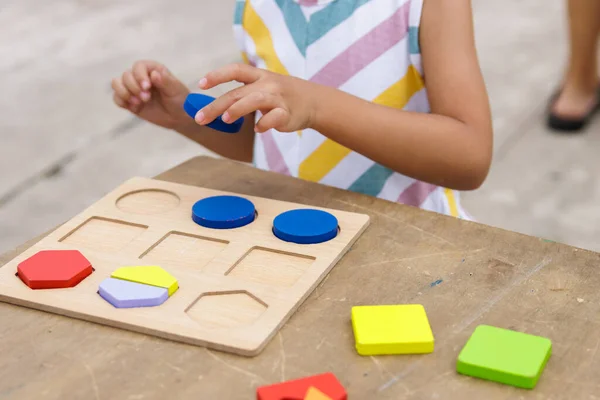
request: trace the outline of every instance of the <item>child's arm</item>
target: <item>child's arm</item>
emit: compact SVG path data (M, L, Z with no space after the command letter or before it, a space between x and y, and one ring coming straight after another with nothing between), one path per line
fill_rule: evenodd
M202 124L208 123L225 110L224 118L232 121L249 111L260 110L265 114L259 121L255 129L260 133L271 127L285 132L310 127L342 145L400 173L421 180L453 189L470 190L479 187L487 176L492 156L492 129L488 99L475 52L470 0L425 0L422 16L420 39L425 78L432 114L407 112L375 104L334 89L293 78L282 76L242 65L229 66L209 74L201 82L201 87L205 89L227 81L235 80L247 84L221 97L202 111L196 121Z
M425 80L432 114L405 112L363 101L334 90L320 90L318 105L313 128L334 140L400 173L414 178L454 189L469 190L479 187L486 178L492 158L492 126L488 100L475 49L470 1L425 0L422 15L420 39Z
M137 61L130 70L125 71L121 76L112 80L113 96L114 102L120 107L130 111L143 119L159 126L174 130L214 152L222 156L240 161L251 162L253 153L254 131L254 113L247 115L241 130L235 134L230 134L219 132L207 127L197 125L183 110L183 104L189 92L188 88L163 65L154 61Z

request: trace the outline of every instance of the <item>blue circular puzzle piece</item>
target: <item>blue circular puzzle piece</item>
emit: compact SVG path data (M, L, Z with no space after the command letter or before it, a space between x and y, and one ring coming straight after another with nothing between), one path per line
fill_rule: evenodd
M244 226L254 221L256 213L254 204L250 201L242 197L224 195L205 198L195 203L192 208L192 218L194 222L204 227L216 229L230 229Z
M210 96L198 93L190 93L185 100L183 108L190 117L195 118L197 112L216 99ZM243 117L229 124L224 122L220 116L206 126L227 133L235 133L240 130L244 121Z
M302 244L313 244L325 242L336 237L338 232L338 221L336 217L329 213L324 211L312 209L298 209L288 211L281 214L276 217L273 222L273 232L275 236L284 241Z

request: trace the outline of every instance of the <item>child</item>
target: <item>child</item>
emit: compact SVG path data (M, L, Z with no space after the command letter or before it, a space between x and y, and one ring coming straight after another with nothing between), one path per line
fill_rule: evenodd
M470 0L241 0L236 3L234 31L246 62L222 67L207 74L199 83L200 89L209 89L226 82L235 81L245 84L219 97L196 114L195 121L186 115L182 106L189 91L165 66L153 61L139 61L121 77L113 80L114 100L116 104L155 124L177 131L220 155L241 161L252 162L258 167L462 218L470 219L460 205L458 191L477 189L487 176L492 156L492 128L488 101L475 50ZM238 134L219 133L205 126L221 114L225 123L247 116L242 129Z

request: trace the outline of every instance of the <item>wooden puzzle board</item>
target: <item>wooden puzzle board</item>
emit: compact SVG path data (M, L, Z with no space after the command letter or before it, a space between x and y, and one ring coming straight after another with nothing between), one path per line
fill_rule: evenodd
M191 220L191 206L201 198L231 193L143 178L135 178L128 181L53 232L0 269L0 300L10 303L183 342L249 356L257 355L364 231L370 222L367 215L320 208L338 217L340 230L337 237L325 243L304 245L281 241L272 234L272 221L279 214L290 209L314 207L251 196L239 195L253 202L258 213L255 222L240 228L224 230L204 228ZM121 309L115 308L97 294L99 284L120 266L159 265L179 280L179 289L163 304L157 307ZM15 275L19 263L39 251L54 249L80 249L96 270L76 287L64 289L32 290Z

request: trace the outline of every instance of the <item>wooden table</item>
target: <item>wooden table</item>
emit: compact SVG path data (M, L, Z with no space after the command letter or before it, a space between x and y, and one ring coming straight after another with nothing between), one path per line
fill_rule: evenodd
M6 304L0 304L0 399L253 399L257 386L328 371L335 373L348 391L350 399L600 399L600 294L599 254L348 192L262 171L228 161L203 157L193 159L160 175L159 179L271 198L371 214L371 226L261 354L254 358L244 358ZM535 390L529 391L461 376L455 372L455 358L476 326L484 323L549 337L553 342L553 355ZM352 305L419 303L425 305L436 340L436 349L431 355L362 357L356 354L350 322L350 309ZM36 240L0 257L1 266Z

